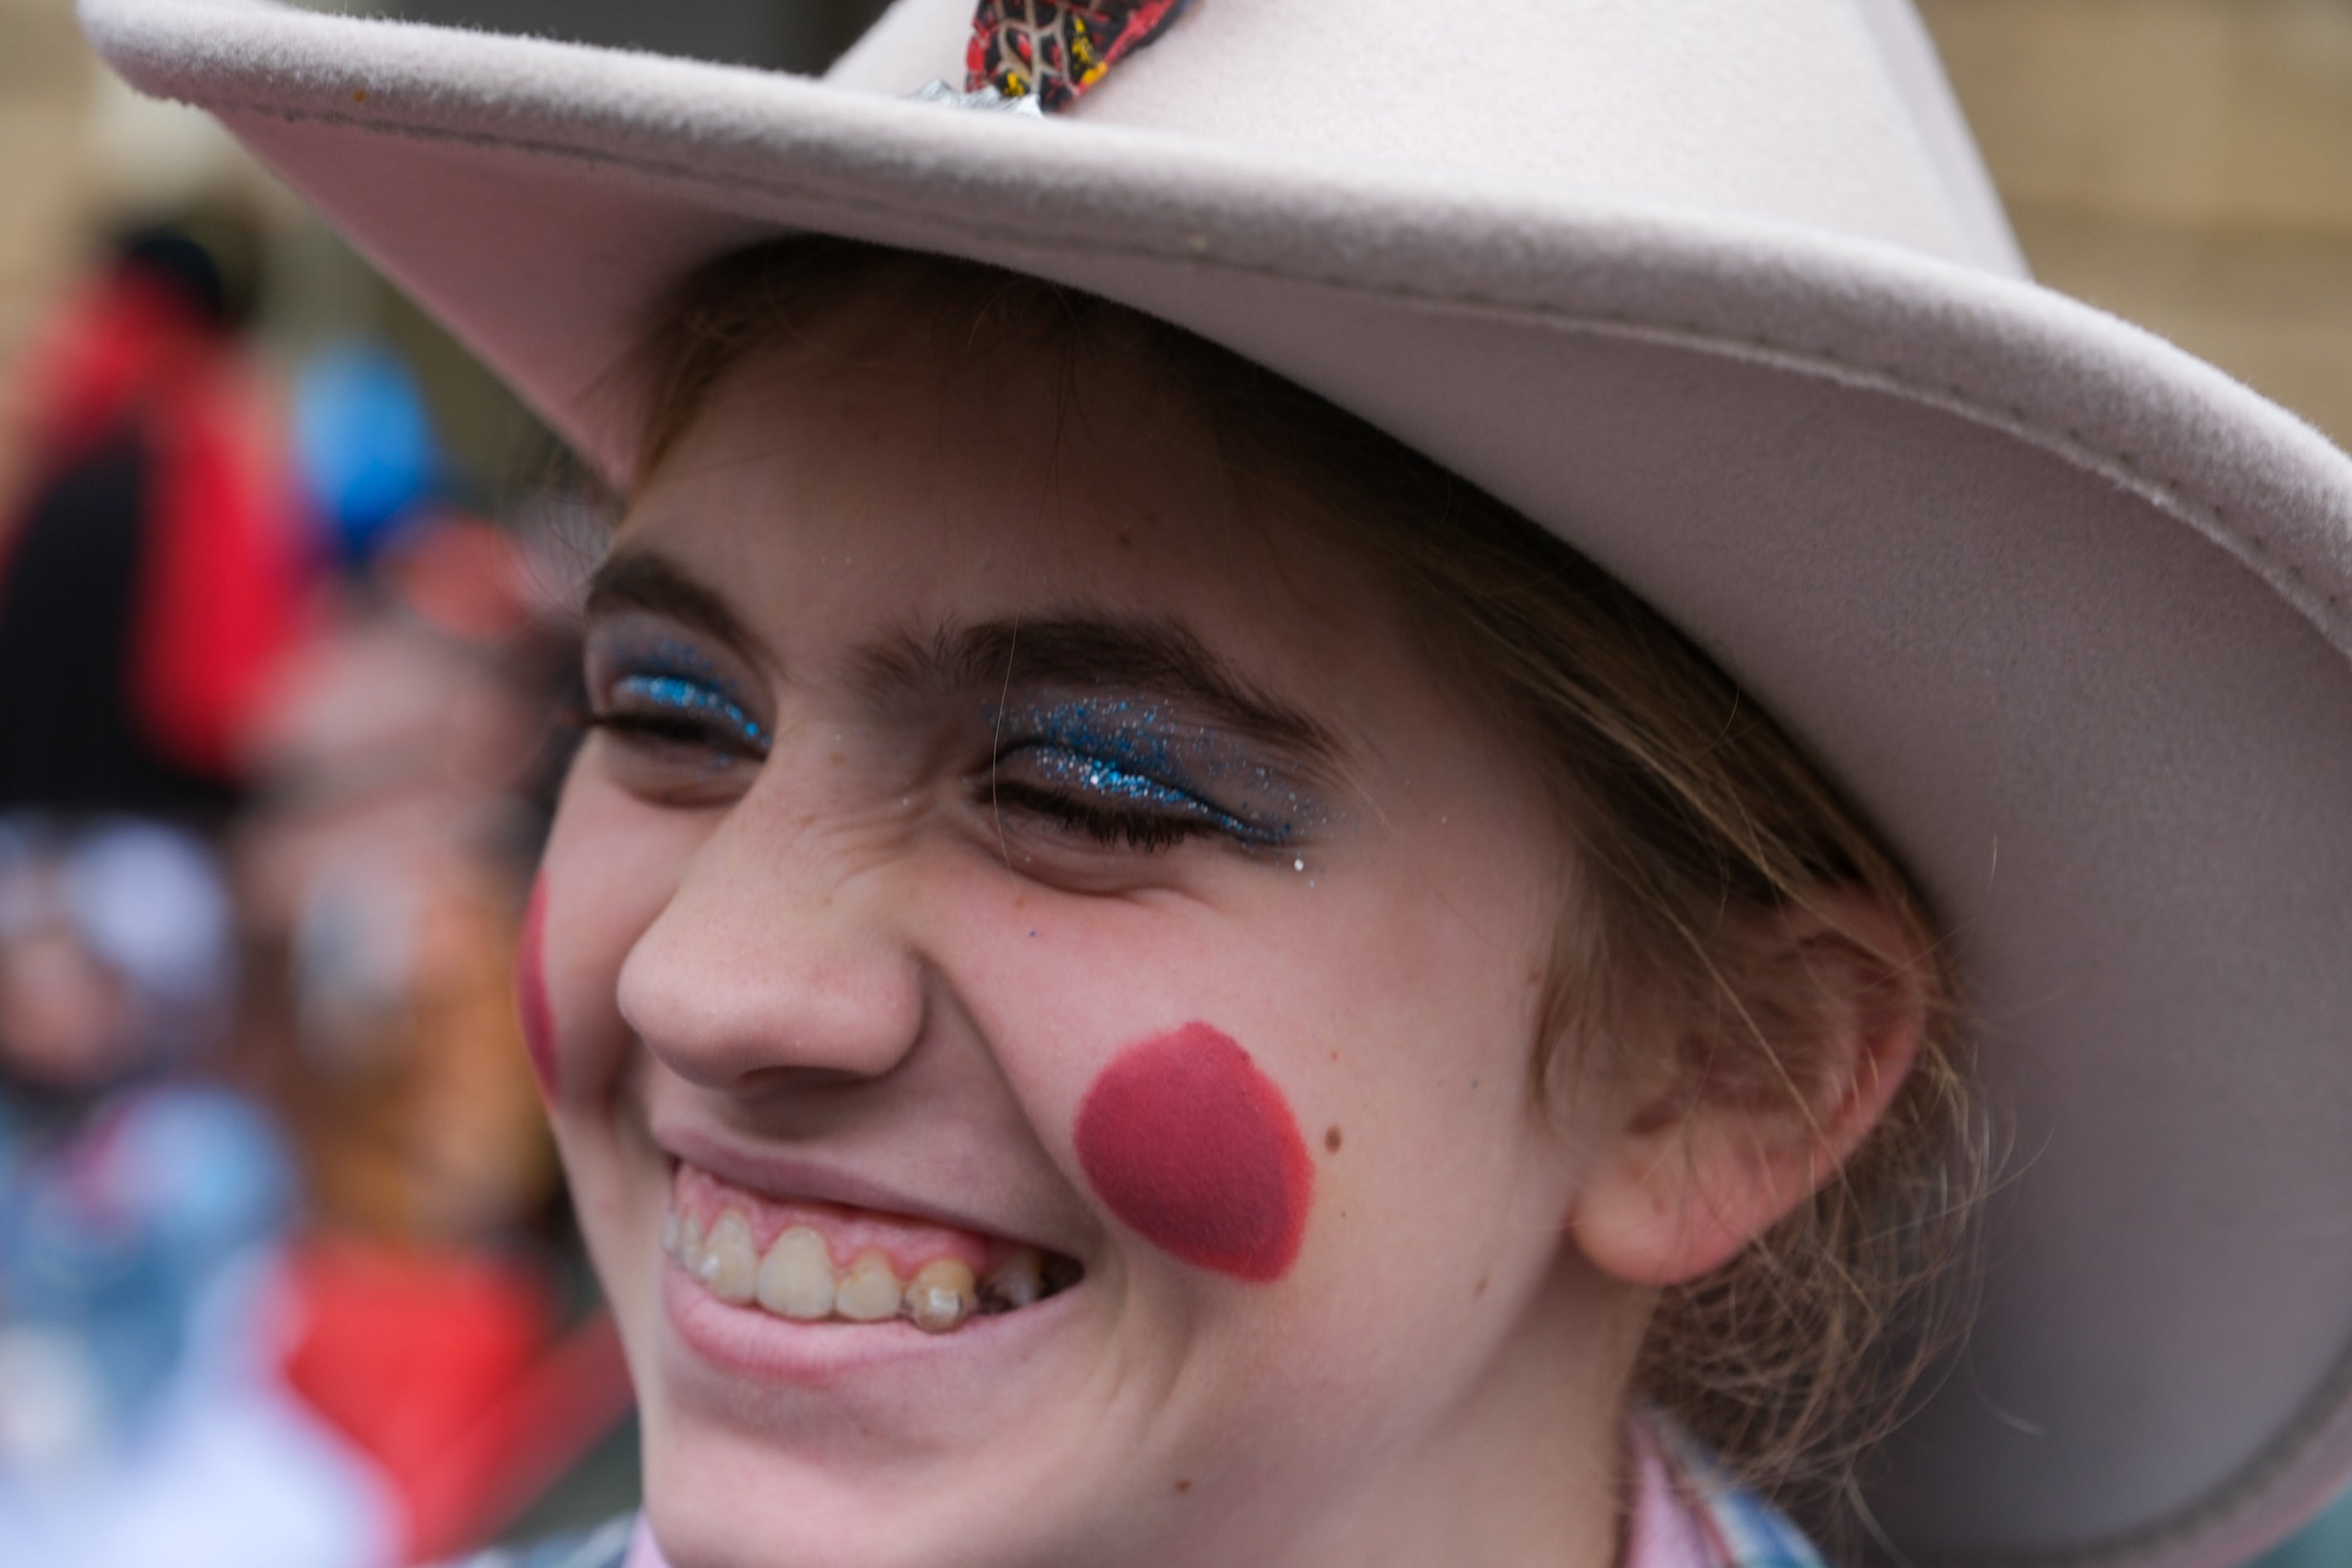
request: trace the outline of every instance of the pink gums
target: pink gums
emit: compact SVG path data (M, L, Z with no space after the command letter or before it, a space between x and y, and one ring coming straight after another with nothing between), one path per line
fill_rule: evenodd
M518 1010L529 1058L543 1097L552 1099L555 1089L554 1030L543 969L544 926L547 887L543 877L534 882L520 931L515 967Z
M1076 1148L1086 1175L1107 1205L1124 1223L1180 1260L1255 1282L1273 1282L1287 1273L1301 1248L1313 1188L1313 1163L1281 1090L1232 1038L1206 1024L1193 1023L1124 1049L1099 1075L1079 1108Z

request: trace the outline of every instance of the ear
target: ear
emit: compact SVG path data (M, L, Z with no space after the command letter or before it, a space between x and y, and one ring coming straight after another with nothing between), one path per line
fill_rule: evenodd
M1767 918L1736 971L1749 985L1738 1006L1713 1005L1663 1053L1666 1066L1630 1076L1571 1208L1567 1226L1575 1244L1606 1275L1649 1288L1688 1282L1721 1266L1824 1184L1879 1122L1910 1069L1929 1024L1933 965L1912 927L1864 889L1831 889Z

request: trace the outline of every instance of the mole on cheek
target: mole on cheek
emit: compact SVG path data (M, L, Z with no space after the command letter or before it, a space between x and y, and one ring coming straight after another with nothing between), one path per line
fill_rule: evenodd
M551 1099L556 1087L552 1019L544 976L542 953L547 886L543 876L533 886L520 931L515 966L518 1010L529 1058L543 1097Z
M1110 1062L1088 1090L1077 1118L1075 1139L1082 1170L1105 1204L1120 1221L1181 1261L1255 1282L1273 1282L1286 1274L1300 1250L1312 1194L1313 1163L1284 1095L1232 1038L1206 1024L1193 1023L1128 1047Z

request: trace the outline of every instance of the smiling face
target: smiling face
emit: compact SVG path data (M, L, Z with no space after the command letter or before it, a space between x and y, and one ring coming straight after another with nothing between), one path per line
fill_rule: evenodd
M585 657L594 728L565 788L523 964L559 1140L640 1391L653 1522L677 1565L780 1563L1606 1561L1613 1549L1616 1426L1647 1298L1606 1280L1559 1238L1582 1173L1579 1110L1533 1106L1529 1072L1569 858L1531 773L1419 656L1388 593L1348 553L1242 488L1181 401L1102 358L1007 372L851 308L790 358L756 360L725 383L642 493L593 593Z

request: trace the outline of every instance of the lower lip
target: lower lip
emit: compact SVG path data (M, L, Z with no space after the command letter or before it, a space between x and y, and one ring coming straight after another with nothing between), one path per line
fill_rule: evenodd
M663 1303L672 1342L704 1369L772 1384L823 1389L887 1373L898 1368L918 1369L927 1381L961 1363L997 1363L1024 1357L1069 1313L1084 1282L1019 1310L972 1319L951 1332L932 1335L903 1321L877 1323L799 1322L719 1300L665 1255L661 1276Z

